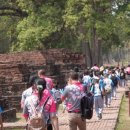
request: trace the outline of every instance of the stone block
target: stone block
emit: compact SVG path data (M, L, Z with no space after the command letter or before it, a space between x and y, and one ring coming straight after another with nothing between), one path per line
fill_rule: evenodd
M3 122L14 122L16 119L16 109L15 108L11 108L7 110L6 110L1 113Z

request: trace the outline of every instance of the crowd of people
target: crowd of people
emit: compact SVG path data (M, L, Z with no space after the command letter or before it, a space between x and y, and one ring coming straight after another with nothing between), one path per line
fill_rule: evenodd
M34 111L39 111L41 112L43 117L44 123L45 124L43 130L46 128L48 130L59 130L58 112L59 104L63 103L64 108L65 108L68 113L68 120L69 130L76 130L78 126L79 130L86 130L86 120L82 118L81 117L81 107L80 102L83 95L87 93L91 93L93 95L94 99L95 111L97 116L97 120L101 120L103 115L103 109L104 107L108 107L108 109L111 105L111 101L116 99L117 88L120 86L121 87L125 87L127 84L127 80L126 76L128 75L128 69L127 69L123 67L122 68L116 67L117 68L111 67L106 67L102 66L99 68L96 64L91 68L89 68L81 72L78 68L76 68L70 72L70 73L67 78L67 83L65 87L64 88L59 86L58 81L56 81L46 76L45 71L46 70L39 70L37 76L33 76L30 78L29 85L30 87L22 93L21 106L23 109L23 115L25 118L27 122L27 128L28 130L32 130L31 127L31 120L36 112Z

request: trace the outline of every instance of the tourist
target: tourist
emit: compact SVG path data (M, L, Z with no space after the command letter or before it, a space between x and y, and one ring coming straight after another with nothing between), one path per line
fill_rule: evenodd
M62 103L61 98L61 91L59 89L59 84L57 80L53 80L53 88L51 90L52 96L53 96L56 103L57 109L57 113L58 111L59 105Z
M102 119L103 105L103 98L102 93L104 89L103 88L103 84L101 87L99 84L99 77L95 76L94 75L93 81L94 79L93 84L91 88L91 91L94 95L94 99L95 109L97 117L98 120Z
M60 97L61 95L59 90L57 90L58 85L58 81L54 80L53 80L45 75L45 70L43 69L41 70L39 70L38 73L39 78L47 80L46 81L46 86L48 90L49 90L51 94L54 98L55 101L57 105L57 111L58 113L58 108L60 103L62 102Z
M39 78L47 80L46 81L46 85L48 90L51 90L53 87L53 83L52 79L48 77L45 75L46 73L44 69L40 70L39 69L38 74Z
M24 104L26 98L32 95L33 91L36 91L35 79L36 81L37 77L37 76L32 76L31 78L30 76L29 84L29 88L24 91L23 90L21 101L21 108L23 108Z
M78 81L78 73L74 72L71 72L70 77L69 83L65 88L64 93L62 95L62 101L66 100L66 108L68 112L69 128L69 130L77 130L77 126L79 129L80 130L86 130L86 120L82 119L81 116L80 101L82 96L81 95L83 94L80 94L84 92L82 84Z
M130 76L130 65L128 65L125 70L128 76L129 74Z
M84 73L82 81L84 87L84 91L87 92L91 91L90 90L91 84L91 77L89 75L89 70L85 70Z
M120 79L117 75L116 75L114 70L112 70L112 74L111 74L110 78L112 81L112 95L111 95L113 99L116 99L116 92L117 94L116 90L117 92L118 83Z
M97 64L93 64L95 65L90 69L97 71L99 71L99 66L98 68Z
M103 78L104 85L105 91L106 89L106 94L104 98L105 98L104 101L104 106L106 107L110 107L111 103L111 99L112 87L112 80L110 79L108 74L104 74L104 80Z
M108 66L107 68L106 66L103 72L103 74L108 74L109 72Z
M49 100L46 106L44 111L45 113L46 119L48 119L48 125L47 123L48 127L47 130L52 130L52 126L53 128L53 130L59 130L59 127L57 113L56 103L54 99L54 98L51 93L47 88L48 87L44 88L44 86L42 90L39 90L40 95L41 93L40 98L40 100L39 98L40 102L40 106L42 106L45 102L48 96L50 96ZM44 79L40 80L42 79L40 79L37 83L37 85L39 85L43 84L42 81L43 80L44 83L46 80L44 82Z
M33 92L33 93L30 97L26 98L25 103L23 110L23 115L27 121L28 123L30 118L31 120L31 116L32 117L34 113L33 113L31 105L32 101L33 101L36 111L37 110L41 112L43 112L44 118L45 121L47 126L47 130L59 130L58 119L56 115L56 105L54 99L51 95L49 90L47 89L46 88L46 81L43 79L37 79L35 83L37 87L37 91ZM44 104L45 104L45 103L46 101L46 105L44 107L44 109L42 109ZM27 125L30 127L30 124Z
M113 73L118 77L120 77L120 71L119 67L116 67L115 70L113 70L115 69L111 70L115 72Z
M122 69L121 67L120 74L120 85L121 87L125 87L126 85L126 74L123 67Z

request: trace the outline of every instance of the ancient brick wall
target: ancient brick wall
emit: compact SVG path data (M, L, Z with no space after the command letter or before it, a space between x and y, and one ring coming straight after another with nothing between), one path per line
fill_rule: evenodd
M26 79L28 75L27 75L29 72L28 66L25 64L21 64L13 63L7 62L9 63L0 64L0 78L1 76L0 81L0 83L5 83L16 82L14 83L19 82L23 82L25 79L26 81Z
M50 49L46 51L36 51L24 52L14 53L4 54L0 54L0 63L4 63L8 62L13 63L28 64L29 66L33 65L37 66L41 65L45 65L47 62L54 61L56 65L57 64L72 63L76 63L83 64L85 63L84 56L82 54L78 53L71 52L70 50L62 49Z
M9 63L13 63L18 64L18 63L21 64L36 65L41 65L46 64L45 55L44 53L44 57L41 51L31 51L29 52L24 52L14 53L4 54L0 54L0 63L7 63L5 62Z
M43 68L47 71L47 75L55 79L58 79L62 87L64 83L62 82L65 82L65 77L68 72L76 66L77 66L82 69L85 67L85 60L83 55L78 53L74 53L68 50L64 49L49 49L51 50L43 51L36 51L24 52L14 53L4 54L0 54L0 88L2 88L2 92L3 98L5 98L11 102L12 106L18 108L19 110L20 104L20 98L22 93L27 87L27 83L30 76L31 75L35 74L39 69Z
M80 53L76 53L69 51L71 50L61 49L49 49L47 53L48 59L50 58L55 61L56 64L66 64L67 63L72 64L70 63L77 64L85 64L85 62L84 55L83 55Z

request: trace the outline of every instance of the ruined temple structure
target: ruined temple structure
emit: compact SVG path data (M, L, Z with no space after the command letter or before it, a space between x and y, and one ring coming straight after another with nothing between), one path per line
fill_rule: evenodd
M42 51L36 51L24 52L14 53L4 54L0 54L0 87L2 91L2 98L8 100L13 109L14 108L17 108L18 111L20 107L20 101L22 92L27 88L27 83L29 79L30 76L37 73L37 70L44 68L47 72L47 75L55 79L56 77L62 86L64 83L66 74L72 69L76 66L80 68L80 69L84 69L85 65L84 55L83 57L83 55L79 53L75 53L65 49L48 49L50 50Z

